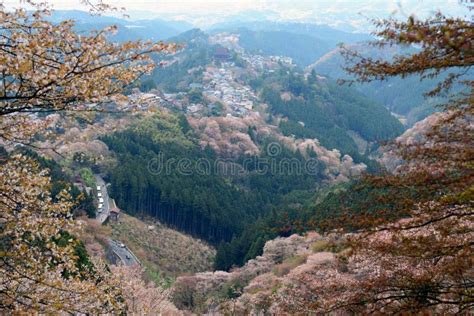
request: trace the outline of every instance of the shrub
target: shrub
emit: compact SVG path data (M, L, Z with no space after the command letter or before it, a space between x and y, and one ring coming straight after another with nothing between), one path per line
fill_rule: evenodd
M311 244L310 248L313 253L320 252L328 250L329 246L330 246L328 241L326 240L318 240Z
M83 180L88 187L95 188L96 184L96 181L94 177L93 173L90 168L81 168L79 172L80 175Z
M293 269L300 265L305 263L307 259L307 255L297 255L299 256L294 256L289 258L285 260L280 264L275 266L273 269L273 273L279 277L283 276L287 274Z

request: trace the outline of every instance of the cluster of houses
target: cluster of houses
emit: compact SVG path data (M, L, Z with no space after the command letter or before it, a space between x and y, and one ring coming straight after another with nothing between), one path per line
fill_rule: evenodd
M223 33L219 33L214 35L209 38L209 42L212 44L218 44L228 49L232 49L238 53L242 53L245 51L240 47L239 43L240 37L238 34L231 34L224 32Z
M197 91L202 94L203 100L200 102L193 102L189 92L167 93L162 94L146 93L136 93L130 97L131 103L135 103L144 109L148 108L152 105L159 106L176 108L194 116L199 116L212 114L217 115L225 114L229 116L243 117L248 115L253 109L257 98L253 90L248 86L236 80L235 72L239 69L231 59L232 51L238 51L243 60L247 65L248 70L256 72L264 72L271 73L283 65L290 67L294 66L292 58L283 56L267 56L248 54L238 45L238 35L222 33L212 37L211 43L223 45L215 49L214 56L214 60L219 61L218 66L209 66L204 69L203 73L202 82L192 82L188 87L190 92ZM220 109L224 104L225 112L221 113Z
M216 98L218 99L229 108L230 114L238 116L246 116L253 108L256 96L250 87L238 83L234 78L232 70L232 63L223 63L221 68L212 67L208 67L204 73L203 78L205 83L203 91L203 95L210 99Z
M219 68L212 66L207 67L203 73L203 83L197 82L189 84L189 91L199 91L204 98L203 102L197 103L190 102L189 93L185 92L171 93L165 93L160 96L150 93L140 93L132 97L135 99L148 99L157 106L172 107L182 110L189 114L198 116L207 113L218 113L221 109L223 104L227 110L226 113L235 116L244 117L254 108L254 103L257 98L253 90L248 86L242 84L235 79L233 72L235 65L231 62L223 62Z
M189 114L197 114L201 112L206 109L212 110L215 105L213 104L190 103L188 99L188 93L184 92L180 92L176 93L164 93L163 96L164 96L160 103L161 106L167 107L176 108L184 111ZM195 83L190 85L190 89L193 89L201 91L203 85Z
M255 71L270 73L274 72L276 68L282 65L291 68L295 66L291 57L281 56L266 56L243 53L242 58L249 66L249 67Z

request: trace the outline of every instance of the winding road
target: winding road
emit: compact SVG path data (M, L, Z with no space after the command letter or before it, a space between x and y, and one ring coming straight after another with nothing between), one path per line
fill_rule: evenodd
M140 263L137 257L122 243L118 241L110 239L109 244L113 253L117 256L124 265L127 266L139 265ZM96 219L102 224L106 221L110 214L110 202L106 184L104 180L101 176L96 174L95 177L97 186L100 186L100 190L95 190L97 193L100 192L102 196L103 202L102 213L97 211L96 215ZM98 194L95 198L99 201Z
M136 257L125 245L118 241L114 240L109 240L109 244L111 248L113 253L118 257L125 266L129 266L138 265L140 264L139 260Z

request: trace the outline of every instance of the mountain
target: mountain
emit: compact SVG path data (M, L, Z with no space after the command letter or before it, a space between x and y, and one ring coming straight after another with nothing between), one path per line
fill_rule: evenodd
M322 145L330 149L336 148L344 154L350 154L357 162L364 161L359 152L370 151L372 144L395 137L404 131L399 121L379 103L373 101L359 93L355 89L339 86L332 80L312 74L306 78L301 74L282 71L262 78L264 82L259 82L262 101L269 105L269 111L276 115L282 115L287 120L282 120L279 125L284 135L293 135L298 138L318 138ZM358 146L354 134L367 143L363 149Z
M366 96L355 89L338 85L330 78L326 78L312 74L304 74L298 70L276 65L276 69L255 69L252 59L243 61L241 53L230 49L229 54L233 69L237 77L227 84L231 85L234 80L252 89L257 93L258 101L269 105L269 113L284 118L278 125L285 136L295 136L299 138L317 138L326 148L339 150L344 154L350 154L357 162L361 161L360 153L370 149L370 144L395 137L402 132L403 128L399 121L384 108L382 103ZM184 44L185 48L173 57L171 65L156 69L152 77L156 85L167 91L186 93L191 90L190 85L196 84L205 86L204 73L207 67L220 67L220 63L215 60L214 53L221 43L211 42L211 37L201 30L196 29L181 34L171 40ZM242 29L238 43L239 47L248 45L242 34L250 33L252 37L258 33ZM277 31L275 33L298 39L308 35L298 35ZM270 41L268 46L280 44L292 47L297 45L287 45L283 39L281 42ZM257 45L265 46L266 42L256 40ZM302 45L307 45L306 41L301 41ZM212 90L217 88L210 87L206 90Z
M157 116L138 122L129 128L102 138L119 162L109 173L113 196L130 215L155 217L166 224L220 246L218 253L225 265L218 268L228 269L233 265L241 265L258 254L265 240L276 237L274 233L256 235L252 225L262 219L275 219L283 216L282 210L293 209L292 205L314 196L314 192L327 185L347 181L364 170L376 171L378 167L372 156L377 150L378 142L391 139L403 132L403 126L383 105L370 99L351 87L340 87L334 80L312 73L306 74L296 67L271 58L231 49L223 50L226 36L211 36L196 28L172 38L184 47L174 55L166 57L167 65L156 69L149 78L159 90L142 86L142 91L160 94L158 107L167 109ZM201 174L173 172L159 175L151 173L147 166L161 157L160 166L171 160L188 162L193 166L204 160L213 166L224 161L225 170L235 170L229 174L214 172ZM262 173L268 165L255 163L261 161L304 164L313 158L318 164L314 174ZM269 145L278 147L275 154L269 151ZM225 60L215 54L221 51L225 52Z
M76 10L53 11L53 15L50 17L50 21L57 22L69 19L76 21L76 28L80 31L88 31L100 29L110 25L116 25L118 28L118 33L111 38L113 40L123 41L132 40L154 40L152 41L166 40L171 37L175 36L192 28L192 26L186 22L172 21L168 21L159 19L141 20L130 20L123 18L104 16L92 16L87 12Z
M191 43L207 43L209 36L207 33L198 28L193 28L191 29L186 31L174 36L174 37L170 38L170 41L175 42L179 44L184 44L188 45Z
M274 55L287 56L293 58L296 64L303 67L307 66L333 49L340 43L352 43L368 40L372 38L366 34L357 34L341 31L330 27L326 25L320 25L305 23L292 23L261 21L254 21L252 22L239 22L222 24L216 25L210 30L211 34L225 32L239 35L239 43L241 47L252 53L256 53L264 55Z
M209 35L198 29L192 29L169 39L173 42L184 47L173 56L164 56L163 60L167 62L167 65L155 69L151 76L147 77L148 87L144 87L146 91L150 87L158 87L168 92L174 92L187 90L190 84L195 83L200 81L202 77L203 67L211 63L213 54L215 50L215 46L209 43Z
M426 97L423 95L436 87L437 83L446 78L447 74L442 74L438 79L427 79L421 80L419 76L396 77L381 81L375 81L370 83L358 84L354 84L353 87L366 96L384 105L391 111L407 118L407 125L411 126L418 121L423 119L437 110L435 105L442 104L445 99L440 97ZM314 63L307 68L308 72L313 70L322 75L328 76L334 79L348 79L352 78L344 71L345 62L340 54L340 49L335 49L320 58ZM375 59L386 58L390 59L397 55L401 55L415 52L416 48L405 48L396 46L381 48L376 48L363 43L359 43L348 46L352 49L356 50L365 56ZM457 91L462 88L459 86L454 88Z
M239 315L248 315L271 314L276 315L307 314L304 312L298 313L284 308L289 301L295 307L304 296L300 296L296 299L296 292L307 294L314 300L314 294L308 286L312 282L323 282L337 269L342 270L351 277L362 278L363 274L355 269L348 270L348 264L341 264L337 259L345 255L342 238L338 239L335 235L324 237L311 230L304 235L292 235L288 237L281 237L265 242L261 255L250 261L242 267L236 268L229 272L220 271L200 273L190 276L182 276L178 278L173 286L174 293L173 301L178 308L200 314L227 314L229 310ZM293 296L288 296L289 291Z
M215 253L215 249L200 240L196 239L165 226L158 221L150 218L140 219L123 213L120 216L120 221L110 223L111 231L109 238L121 241L129 247L146 268L146 274L149 279L158 283L167 280L172 280L178 276L187 273L203 272L212 269L212 264ZM180 252L175 250L180 248Z
M315 74L305 75L301 73L296 69L290 69L285 66L279 66L270 73L266 73L265 69L255 69L251 61L242 63L240 53L230 50L231 62L241 62L240 67L235 65L235 71L238 76L237 81L243 82L259 94L259 101L264 102L270 105L269 112L275 115L281 115L286 119L278 124L286 136L296 135L301 138L318 138L325 147L332 149L336 148L354 157L367 149L367 144L363 150L358 146L353 134L347 132L355 132L355 136L369 143L386 140L396 136L403 131L403 127L394 116L384 108L382 103L367 97L355 89L337 85L332 79L319 77ZM200 30L195 29L181 34L171 40L185 44L184 49L172 58L175 62L164 68L157 68L152 77L156 84L166 90L186 92L190 90L189 85L193 83L203 84L204 72L206 67L213 67L217 65L214 56L216 48L221 45L210 41L210 36ZM238 42L238 46L247 46L241 35ZM274 32L290 37L294 38L295 34L280 32ZM242 28L241 34L249 32L252 37L255 33ZM254 41L259 45L266 45L261 41ZM282 95L286 95L287 100L282 99ZM298 35L304 38L308 35ZM292 47L297 45L284 45ZM281 40L282 45L286 42ZM277 45L274 40L273 45Z
M257 21L244 22L240 21L236 22L228 22L215 25L209 29L211 33L226 31L234 29L244 28L253 31L279 31L297 34L308 35L318 39L327 41L336 44L341 42L348 43L354 43L368 40L372 38L369 34L361 33L355 33L339 30L328 25L320 24L296 22L280 22L265 20L255 20Z
M322 56L334 47L331 43L324 40L318 39L308 35L292 33L284 31L254 31L243 28L240 28L231 33L239 34L239 44L250 53L272 56L287 56L292 58L296 64L304 67L310 64L314 59Z

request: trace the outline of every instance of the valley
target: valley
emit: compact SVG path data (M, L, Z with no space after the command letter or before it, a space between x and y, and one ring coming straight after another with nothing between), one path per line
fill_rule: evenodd
M398 3L402 17L359 0L369 12L383 12L383 17L364 22L332 4L247 3L241 10L242 0L232 4L236 12L216 12L221 3L198 0L175 12L169 2L159 10L151 4L125 2L139 9L128 13L105 2L80 1L80 6L71 8L50 0L52 5L27 1L20 9L0 2L0 309L0 314L143 315L261 315L467 314L473 309L472 289L473 191L473 119L472 96L473 32L472 21L436 13L429 18L406 14Z
M131 91L129 108L139 108L137 113L99 114L86 118L93 124L83 129L77 120L58 121L58 125L68 126L68 133L57 134L54 146L67 158L61 163L73 173L80 168L101 172L109 184L106 190L122 211L117 224L107 220L109 243L101 242L106 252L121 244L129 248L144 265L148 278L159 283L161 277L171 280L182 273L199 271L185 265L177 270L165 262L184 261L163 250L171 244L157 248L161 256L154 256L151 249L155 236L144 240L139 236L152 234L138 219L156 220L170 228L202 240L217 250L217 254L200 248L192 257L204 256L205 260L197 264L198 269L211 268L225 269L242 265L262 252L265 242L279 236L286 236L311 228L308 214L321 191L356 179L367 170L372 172L380 168L378 146L381 141L390 139L404 132L402 124L381 105L367 98L352 88L339 86L331 78L312 72L306 72L286 56L255 54L243 47L240 33L215 32L211 35L199 30L190 30L175 38L183 48L165 59L162 66ZM108 200L96 203L105 211L96 214L101 222L108 216ZM138 227L136 236L129 229L130 225ZM207 167L203 173L198 169L203 161ZM176 168L183 160L188 169ZM302 226L294 226L291 222L300 220ZM106 186L99 177L97 185ZM51 157L57 159L56 153L50 153ZM116 104L108 107L113 111Z

